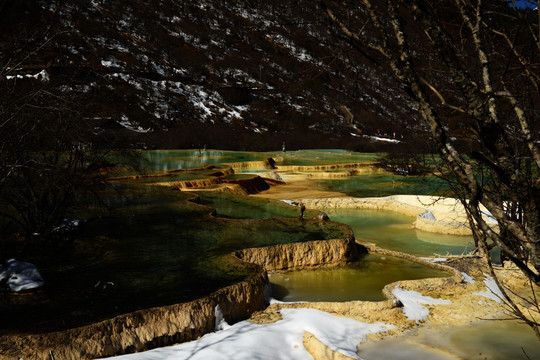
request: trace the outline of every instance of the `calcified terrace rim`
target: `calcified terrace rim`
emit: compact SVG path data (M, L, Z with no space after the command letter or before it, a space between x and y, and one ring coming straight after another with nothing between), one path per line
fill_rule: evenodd
M20 335L4 336L0 341L0 354L6 358L17 358L46 360L52 357L88 359L126 354L193 340L215 329L215 308L218 304L226 320L231 323L248 318L254 312L262 310L268 305L265 298L265 290L269 285L267 270L278 269L265 263L259 264L247 261L246 254L255 251L262 255L259 259L278 253L302 254L302 256L282 256L291 259L290 267L282 261L279 270L311 268L340 265L356 259L358 255L358 250L390 255L416 262L433 268L450 272L452 276L448 278L429 279L439 283L459 283L463 280L460 272L448 266L423 260L411 255L362 245L355 242L352 232L349 227L349 235L343 239L309 241L242 250L229 255L254 270L250 279L218 290L205 297L189 302L135 311L89 325L63 331L31 335ZM388 300L376 302L352 301L350 306L375 307L379 310L396 308L397 304L390 290L395 286L393 283L386 286L383 291ZM305 251L313 251L326 256L305 256ZM215 215L215 209L204 205L196 204L208 209L210 217ZM192 202L197 198L194 194L188 201ZM319 221L308 219L304 221ZM422 280L410 280L416 282Z

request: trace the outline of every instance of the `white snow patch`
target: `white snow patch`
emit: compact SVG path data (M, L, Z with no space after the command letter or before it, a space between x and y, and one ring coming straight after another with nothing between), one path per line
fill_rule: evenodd
M479 295L493 300L497 302L497 303L501 303L504 297L501 290L496 283L494 279L490 276L484 273L485 277L484 282L488 290L481 292L476 292L472 294L475 295Z
M225 320L221 309L219 305L219 304L215 306L215 330L217 331L224 330L230 327L230 326Z
M186 76L189 73L187 69L182 69L184 68L178 69L179 68L174 68L172 69L175 74L178 74L182 76Z
M238 360L265 359L287 359L304 360L313 359L303 345L304 331L309 331L330 348L352 358L359 359L356 353L356 346L366 339L367 334L387 331L395 326L380 323L370 324L347 318L334 316L328 313L313 309L281 309L283 319L271 324L253 324L247 321L237 323L221 331L208 334L198 340L166 348L161 348L140 353L118 356L113 359L146 360L166 359L171 360L189 359L193 360L202 359L234 359Z
M160 75L165 76L166 74L166 73L162 66L158 64L152 63L151 65L154 70Z
M426 212L420 215L419 216L419 217L424 219L436 221L437 220L433 213L430 211L426 211Z
M427 257L420 258L422 259L431 262L435 263L440 262L445 262L449 259L440 257L431 258Z
M66 218L57 226L53 229L58 232L74 230L77 229L85 223L87 222L85 221L87 220L78 218L68 219Z
M392 139L383 137L373 136L365 135L363 136L370 139L373 141L385 142L396 143L400 143L401 141L396 139Z
M142 128L141 126L129 120L129 118L124 114L122 114L120 120L119 124L125 128L135 132L142 133L146 133L150 131L150 128L146 129Z
M444 305L451 304L451 300L437 299L423 295L414 291L407 291L402 289L398 286L392 290L392 294L403 304L403 314L410 320L414 320L417 322L426 320L429 315L429 310L421 304L430 305Z
M272 36L268 35L266 36L274 42L281 45L289 50L299 61L311 63L319 66L323 66L324 64L323 62L315 60L308 52L306 49L297 47L291 39L285 37L280 34L273 34Z
M48 72L45 70L41 70L41 71L35 74L15 75L6 75L6 79L10 80L11 79L15 79L33 78L37 80L45 81L46 82L50 80Z
M463 277L463 279L466 283L475 284L475 280L470 276L466 273L465 272L461 272L461 273Z
M486 209L482 210L481 211L482 215L487 219L487 221L493 224L498 224L498 222L496 218Z
M108 68L113 68L122 69L125 65L125 63L118 60L112 57L110 57L110 58L106 60L104 59L101 60L101 65Z
M274 298L271 298L269 302L269 304L296 304L309 303L306 301L281 301ZM289 281L291 279L287 278L286 277L285 281Z
M4 265L0 267L0 284L5 282L10 291L19 292L24 290L28 290L40 287L44 285L44 280L34 264L13 259L11 259L6 261Z
M49 76L46 70L42 70L38 73L31 77L33 77L37 79L41 79L43 81L49 81Z

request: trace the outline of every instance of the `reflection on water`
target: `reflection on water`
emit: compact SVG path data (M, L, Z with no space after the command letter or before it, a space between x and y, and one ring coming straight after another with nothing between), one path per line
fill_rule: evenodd
M414 229L412 225L414 218L390 211L363 210L353 209L335 209L327 212L331 220L341 222L351 226L357 240L375 243L381 247L384 248L416 255L425 256L436 254L442 255L451 254L457 255L471 251L474 247L474 241L472 236L463 236L447 235L427 232Z
M234 262L224 255L237 249L282 243L342 237L346 230L338 224L294 221L299 209L276 201L201 192L200 203L217 208L218 219L208 216L210 209L187 202L189 194L141 185L150 182L198 179L207 176L205 172L179 173L170 178L153 178L114 184L125 191L104 197L104 204L118 208L112 212L104 212L87 223L73 244L44 248L25 247L25 260L36 264L47 282L46 287L33 296L0 297L0 334L15 330L35 332L64 329L93 322L138 309L193 300L220 288L247 278L251 270ZM398 280L448 275L409 261L386 256L366 255L359 261L341 268L273 274L271 280L275 297L282 300L340 301L351 300L383 300L381 290L386 284ZM330 219L351 225L358 239L376 243L382 247L418 255L457 254L470 251L473 238L439 235L417 231L411 228L412 218L393 213L355 210L329 211ZM339 150L310 150L294 152L256 153L246 152L182 150L144 152L154 171L194 168L215 164L260 160L272 157L281 165L309 165L374 161L377 155L351 153ZM414 177L401 177L384 174L372 174L340 179L314 181L314 186L346 193L355 196L380 196L396 194L435 194L445 190L437 181ZM499 322L492 328L457 332L451 336L452 344L473 360L477 352L491 359L515 358L522 351L514 349L509 354L499 347L505 341L489 342L491 338L502 339L504 332L520 334L518 339L525 339L529 332L518 333L514 328L499 330ZM2 257L18 257L19 245L2 249ZM514 343L523 343L531 358L540 357L525 340ZM478 346L493 349L502 357L487 356L488 352L475 350ZM484 332L485 338L474 338Z
M342 164L347 163L361 163L377 161L377 154L365 153L358 153L341 150L331 149L325 150L305 150L282 153L276 159L278 165L301 165L305 166L314 165Z
M449 331L445 330L437 330L424 334L419 337L392 337L359 345L358 353L362 359L368 360L385 359L401 359L405 360L412 359L459 360L465 359L470 360L523 360L540 359L540 343L530 328L526 324L521 324L516 321L484 320L467 326L455 328Z
M383 287L389 283L401 280L408 280L435 277L449 277L449 273L429 268L420 264L389 256L383 256L375 254L368 254L361 257L358 261L339 268L295 271L271 274L270 279L272 287L272 296L278 300L285 301L348 301L355 300L376 301L385 300L382 291Z
M217 165L227 163L263 160L269 157L273 157L277 153L264 153L246 152L228 151L208 150L199 149L195 150L167 150L145 151L144 154L145 158L149 160L151 169L165 171L179 169L190 169L202 167L208 165Z
M208 165L215 165L228 163L254 161L264 160L270 157L274 159L278 165L313 165L366 162L376 161L377 155L375 154L355 153L342 150L304 150L288 152L251 152L207 150L198 149L194 150L169 150L145 151L144 155L150 162L150 167L155 170L165 171L176 169L181 169L196 168Z

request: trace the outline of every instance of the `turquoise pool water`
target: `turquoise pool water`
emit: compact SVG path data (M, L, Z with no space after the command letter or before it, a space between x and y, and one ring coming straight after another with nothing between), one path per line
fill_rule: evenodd
M378 155L374 154L357 153L341 150L304 150L288 152L262 152L258 153L254 152L227 151L215 150L195 150L167 150L145 151L143 155L149 162L149 168L154 170L165 171L176 169L183 169L196 168L208 165L218 165L228 163L265 160L270 157L274 159L279 165L317 165L343 163L352 163L376 161Z
M103 206L90 215L78 214L90 220L71 241L45 249L29 246L25 248L25 260L36 264L47 282L46 288L31 297L0 297L1 332L19 330L32 332L58 330L93 322L138 309L192 300L249 277L250 269L233 264L225 255L240 248L341 237L348 230L338 223L296 222L299 210L282 202L214 193L200 193L199 205L187 201L192 195L159 187L147 186L150 182L169 181L168 177L114 183L114 189L102 195ZM299 286L291 287L291 278L303 279L306 285L324 290L309 294L314 299L324 294L337 301L355 298L381 300L380 289L389 282L405 279L441 275L426 267L398 259L368 255L350 266L321 272L293 273L279 284L277 274L272 279L276 293L302 300L311 292ZM460 253L470 248L470 238L434 236L410 229L411 218L390 213L344 212L328 212L332 220L349 224L359 239L376 243L383 247L422 255ZM154 171L201 167L209 164L261 160L272 157L283 164L304 165L374 161L377 155L351 153L339 150L311 150L281 153L251 153L208 150L204 153L191 150L144 152L154 165ZM314 181L314 186L329 186L374 195L404 193L391 176L373 174L342 180ZM408 184L415 193L422 187L427 194L433 189L417 179L405 178L401 183ZM206 175L202 172L175 174L171 179L195 179ZM18 257L20 245L2 248L4 257ZM318 212L306 211L306 217L313 216ZM209 215L214 207L218 218Z
M277 153L266 153L246 152L211 150L210 149L205 151L201 150L164 150L146 151L142 154L149 162L148 167L154 170L165 171L179 169L189 169L202 167L208 165L218 165L227 163L264 160L276 154Z
M341 209L337 210L328 210L327 213L331 220L341 222L351 226L357 240L375 243L383 248L421 256L442 255L457 255L470 252L474 247L474 241L472 236L460 236L431 233L415 229L411 226L415 218L390 211L362 210L354 209Z
M339 191L353 197L379 197L400 194L429 195L447 195L451 194L445 181L433 177L411 176L403 176L386 173L377 173L373 174L363 174L342 178L314 180L314 186L321 190Z

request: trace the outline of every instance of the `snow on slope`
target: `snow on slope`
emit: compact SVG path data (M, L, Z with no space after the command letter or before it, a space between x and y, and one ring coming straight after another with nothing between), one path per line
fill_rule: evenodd
M332 349L353 358L360 359L356 353L356 346L365 339L368 334L387 331L394 326L380 323L371 324L365 323L349 318L339 317L314 309L281 309L283 319L271 324L253 324L247 321L242 321L223 330L205 335L199 340L165 348L161 348L140 353L120 356L113 359L126 360L152 360L211 359L215 360L222 359L249 360L260 359L307 360L312 358L303 345L304 330L310 332Z

